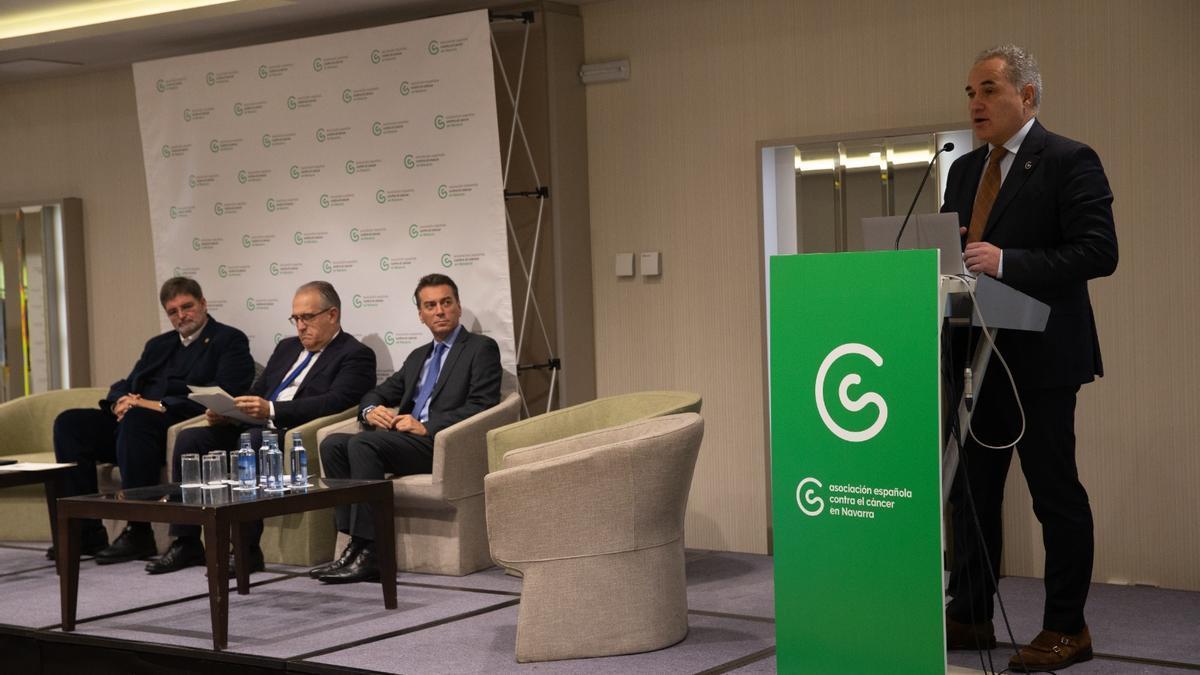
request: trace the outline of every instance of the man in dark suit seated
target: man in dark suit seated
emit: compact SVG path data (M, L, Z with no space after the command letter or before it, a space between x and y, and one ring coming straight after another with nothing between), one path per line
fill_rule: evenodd
M960 472L952 490L955 559L948 589L951 600L946 611L948 649L994 648L993 596L1001 558L1001 505L1014 442L1032 498L1034 511L1044 530L1046 595L1042 632L1009 661L1010 670L1050 671L1092 658L1092 643L1083 615L1093 564L1093 521L1087 492L1079 479L1075 451L1074 417L1079 387L1104 373L1087 280L1112 274L1119 260L1110 188L1098 155L1086 145L1047 131L1036 119L1042 84L1035 59L1019 47L1007 44L981 53L969 73L966 90L973 129L984 145L955 161L948 175L943 211L959 213L965 244L964 260L971 273L987 274L1051 306L1044 332L1001 331L995 344L1011 368L1016 392L1005 376L1005 368L993 357L975 403L972 438L963 446ZM976 511L981 532L977 536L972 510Z
M326 281L313 281L299 287L294 296L290 320L296 328L297 336L280 341L261 375L250 388L248 395L236 397L235 401L240 411L261 420L280 434L281 447L286 430L324 416L340 412L354 405L376 382L376 357L373 351L341 328L341 300L334 287ZM240 433L250 431L253 448L260 447L262 427L240 424L207 410L209 426L186 429L180 433L174 448L172 463L178 476L182 454L235 449ZM205 552L200 537L200 526L172 525L170 532L177 538L162 556L146 565L149 574L167 573L205 562ZM263 570L264 560L258 543L264 525L260 520L248 525L253 545L246 553L253 571Z
M158 484L165 457L167 427L205 412L203 406L188 400L188 385L219 386L230 392L240 393L248 387L255 373L246 334L209 316L200 284L190 278L176 277L165 281L160 291L160 301L174 329L147 341L140 357L128 377L113 384L106 398L94 409L73 409L62 412L54 421L53 436L57 462L74 462L78 466L69 473L64 496L97 493L96 461L118 463L124 489ZM82 552L95 555L100 565L153 556L157 551L149 523L130 523L110 547L100 520L83 521ZM53 559L54 546L46 554Z
M498 404L502 374L498 346L492 338L471 333L460 325L461 310L457 285L447 275L431 274L421 278L414 293L421 322L430 329L435 341L414 350L406 359L401 369L361 399L359 420L369 429L359 434L333 434L320 445L322 468L330 478L383 479L387 474L400 475L431 473L434 438L441 430ZM337 530L352 535L349 543L337 560L309 571L311 576L329 584L379 580L372 515L366 505L336 507Z

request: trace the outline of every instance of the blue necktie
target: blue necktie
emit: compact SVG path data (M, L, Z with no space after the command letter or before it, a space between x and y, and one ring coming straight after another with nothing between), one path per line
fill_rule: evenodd
M418 391L413 410L412 415L421 421L420 416L431 395L432 391L440 373L441 363L441 356L445 349L445 343L436 343L433 352L425 377Z
M268 400L275 401L281 392L285 389L303 372L314 356L315 352L307 352L305 359L291 372L271 394Z

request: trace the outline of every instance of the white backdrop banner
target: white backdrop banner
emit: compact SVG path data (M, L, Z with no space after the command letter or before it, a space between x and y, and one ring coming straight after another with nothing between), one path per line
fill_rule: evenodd
M332 282L343 299L343 327L377 351L380 379L399 367L408 353L431 337L419 320L411 294L419 277L432 272L448 273L459 285L466 327L497 339L506 372L516 371L495 96L487 13L481 11L376 28L136 64L134 74L147 179L158 283L180 274L200 281L214 316L247 332L255 359L264 364L278 340L295 332L287 321L295 288L315 278Z

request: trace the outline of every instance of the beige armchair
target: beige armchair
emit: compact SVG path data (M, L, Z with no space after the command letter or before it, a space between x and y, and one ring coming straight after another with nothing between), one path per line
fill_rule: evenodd
M615 426L636 420L665 415L687 412L699 413L703 402L698 394L681 391L648 391L609 396L539 415L488 432L488 462L490 471L495 471L502 467L502 459L506 453L515 449L553 441L586 432Z
M491 566L484 513L483 478L487 471L487 450L486 435L489 430L512 422L519 418L520 398L516 393L509 393L499 404L439 432L434 441L432 473L393 478L396 512L395 519L397 569L401 571L462 576ZM323 429L317 434L318 444L332 433L358 433L361 427L356 418ZM339 535L336 547L339 551L346 543L346 535ZM317 451L315 447L310 449L310 465Z
M260 543L266 562L303 566L313 566L328 560L336 537L332 508L323 510L287 515L266 519ZM300 432L304 445L308 452L308 466L310 478L322 475L317 447L318 432L323 428L355 417L358 407L352 407L338 413L315 419L289 430L283 439L284 467L290 467L294 432ZM172 426L168 431L167 458L173 455L175 442L179 432L187 428L207 425L205 418L201 416ZM163 548L162 536L158 544ZM237 448L221 448L232 451Z
M53 426L55 418L63 411L74 408L93 408L109 393L107 388L74 388L29 395L0 404L0 456L22 461L51 463L55 461L53 442ZM50 531L43 488L39 485L0 490L0 512L5 515L0 521L0 541L50 541ZM108 492L120 489L120 471L114 464L97 464L98 490ZM199 417L171 426L167 438L172 439L179 429L204 418ZM166 546L166 526L159 526L155 535L161 550ZM107 523L111 540L125 523L113 521ZM164 467L163 480L168 476Z
M485 489L488 533L492 556L501 565L518 570L524 577L516 636L516 659L522 662L617 655L660 649L682 640L687 634L687 603L683 540L684 515L695 464L703 434L703 420L694 412L648 419L512 451L504 456L504 468L485 477Z

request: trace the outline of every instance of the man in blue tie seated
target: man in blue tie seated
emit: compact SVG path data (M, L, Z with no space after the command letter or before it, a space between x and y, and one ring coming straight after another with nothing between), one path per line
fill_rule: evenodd
M421 322L430 330L435 340L414 350L406 359L401 369L361 399L360 420L368 430L360 434L332 434L319 446L324 474L331 478L382 479L388 474L399 475L431 473L434 439L439 431L498 404L502 372L498 346L492 338L471 333L459 325L462 312L456 283L446 275L431 274L421 278L414 293ZM309 571L311 576L329 584L379 580L374 527L369 507L359 505L336 508L336 527L352 538L337 560Z
M118 463L124 489L158 484L165 459L167 427L203 413L204 407L188 399L188 385L217 386L238 394L248 388L255 373L247 337L242 331L220 323L208 313L201 286L192 279L177 277L166 280L160 291L160 302L174 329L150 339L128 377L113 384L99 408L66 410L55 419L53 432L56 461L78 464L68 475L64 497L98 492L96 462ZM153 556L157 551L149 523L131 523L110 547L100 520L84 520L82 530L82 553L96 555L97 564L109 564ZM53 545L47 552L48 558L55 558Z
M313 281L300 286L294 295L290 322L296 327L297 335L280 341L261 375L250 388L249 394L235 398L238 410L263 421L263 426L243 425L209 411L205 413L211 426L187 429L181 432L176 442L172 462L178 476L182 454L235 449L241 432L250 431L253 448L260 447L262 428L272 428L280 434L281 445L286 430L351 407L376 383L376 357L373 351L341 328L341 300L334 287L326 281ZM148 563L145 570L151 574L168 573L205 562L205 551L200 539L201 527L192 525L172 525L170 532L177 538L161 557ZM261 571L264 566L263 554L258 542L263 530L262 520L247 525L253 544L246 552L252 571Z

